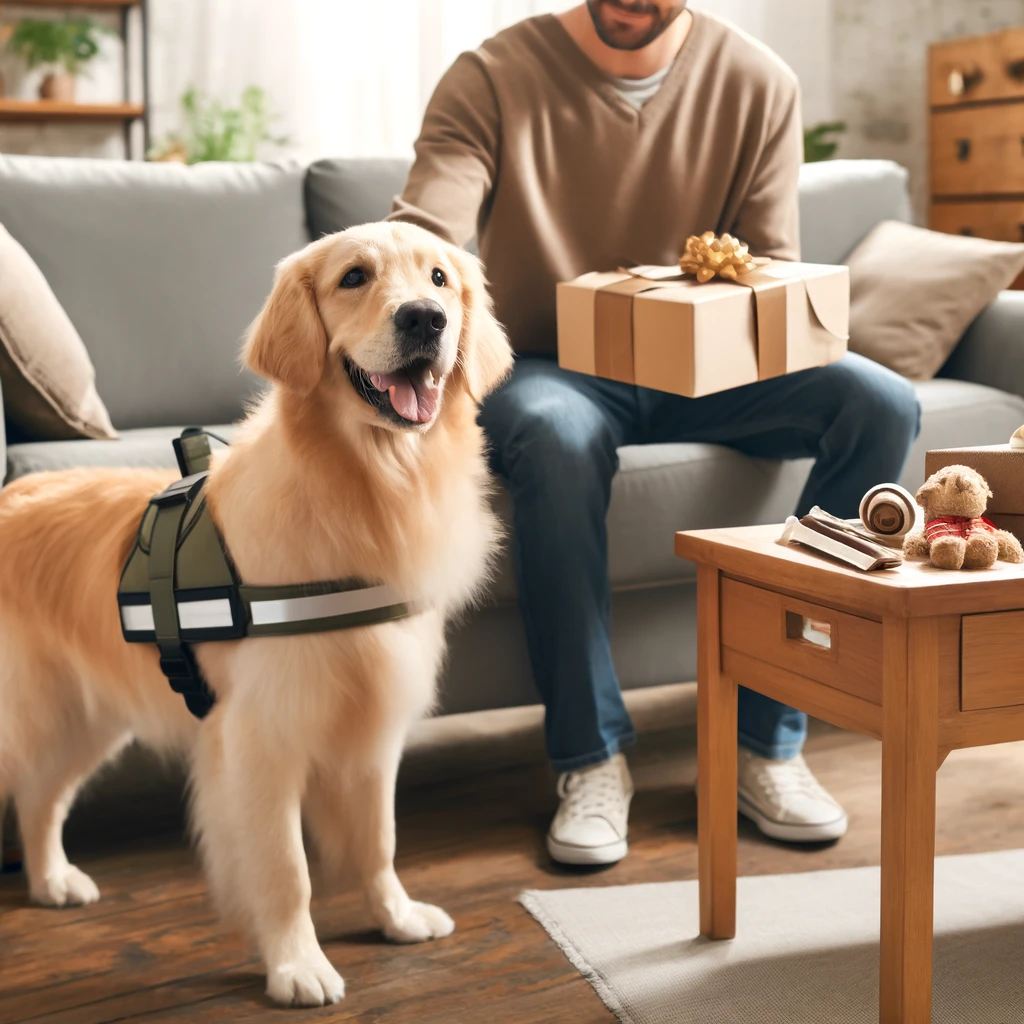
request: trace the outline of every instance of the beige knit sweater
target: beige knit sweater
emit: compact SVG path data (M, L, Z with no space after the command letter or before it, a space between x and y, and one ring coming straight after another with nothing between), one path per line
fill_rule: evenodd
M517 352L555 352L555 284L593 270L611 270L625 263L673 264L692 233L729 231L749 243L755 254L798 260L797 176L803 150L798 85L790 70L766 48L711 16L694 11L694 23L660 90L638 112L616 90L611 80L586 58L554 15L526 19L458 58L438 85L426 112L412 171L391 217L416 222L462 246L476 234L498 310Z

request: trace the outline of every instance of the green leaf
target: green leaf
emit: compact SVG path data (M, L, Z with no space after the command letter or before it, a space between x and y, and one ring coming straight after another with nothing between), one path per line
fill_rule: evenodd
M846 122L823 122L804 130L804 159L806 163L823 161L829 159L836 153L839 143L827 137L844 133L847 127Z

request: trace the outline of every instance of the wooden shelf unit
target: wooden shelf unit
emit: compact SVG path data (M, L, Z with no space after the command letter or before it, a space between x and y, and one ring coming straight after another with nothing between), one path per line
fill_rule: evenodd
M124 102L104 104L81 104L58 101L15 99L0 96L0 123L122 123L126 160L132 158L132 123L141 120L143 127L142 159L150 146L147 0L11 0L8 6L24 8L56 9L79 8L118 12L120 16L120 34L123 50L123 80ZM141 41L142 103L128 102L131 91L129 47L130 43L129 22L132 8L138 8ZM4 12L0 4L0 17Z
M114 9L141 5L142 0L7 0L8 6L21 7L60 8L69 7L104 9Z
M143 117L146 110L142 104L119 103L115 104L82 104L40 100L25 100L0 98L0 121L5 123L90 121L95 122L130 122Z

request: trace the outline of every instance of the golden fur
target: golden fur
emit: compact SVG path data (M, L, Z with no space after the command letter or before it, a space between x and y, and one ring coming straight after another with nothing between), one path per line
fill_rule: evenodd
M471 600L483 577L498 533L487 502L482 434L476 422L476 403L508 373L512 354L491 312L479 264L471 257L410 225L368 225L319 240L280 264L271 296L250 331L244 360L274 385L226 453L216 457L207 486L211 508L244 582L269 585L359 576L387 583L430 610L389 624L318 634L197 645L196 654L218 702L200 726L160 673L155 646L123 642L116 603L117 581L147 503L175 474L132 470L76 470L26 476L0 492L0 801L11 795L18 810L31 896L46 904L87 903L99 896L90 879L66 861L60 826L81 782L131 738L188 757L192 763L193 818L212 890L222 908L254 937L266 964L269 995L280 1003L312 1005L340 999L344 984L317 944L309 914L310 882L301 829L304 820L328 870L355 873L376 923L395 941L417 941L448 934L454 926L443 910L409 900L394 871L393 785L406 730L431 707L444 646L444 621ZM374 369L397 359L392 314L401 303L420 297L440 302L449 320L438 354L444 398L431 423L402 426L382 417L355 389L343 361ZM352 265L367 270L367 283L355 290L338 283ZM430 278L435 267L444 271L443 288Z

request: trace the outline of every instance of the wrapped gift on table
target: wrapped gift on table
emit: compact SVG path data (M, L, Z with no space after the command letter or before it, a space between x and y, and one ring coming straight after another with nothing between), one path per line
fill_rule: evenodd
M557 286L558 359L562 368L691 397L700 396L838 360L846 353L849 315L849 276L847 267L753 259L742 244L726 235L719 239L710 233L690 239L678 267L636 267L617 272L588 274Z
M963 465L975 470L985 478L992 493L985 515L998 528L1008 531L1024 543L1024 426L1015 433L1009 444L977 447L932 450L926 453L925 473L926 479L938 470L951 465Z

